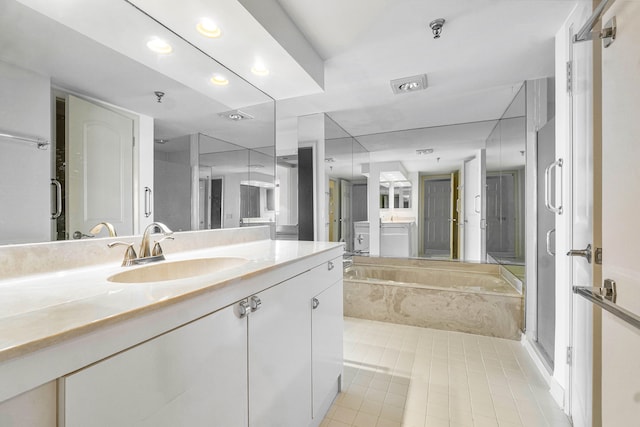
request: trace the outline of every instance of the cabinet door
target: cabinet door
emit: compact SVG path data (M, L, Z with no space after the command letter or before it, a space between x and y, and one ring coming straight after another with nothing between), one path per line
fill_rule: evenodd
M312 272L308 272L266 290L256 295L261 302L260 308L250 314L249 319L249 423L250 427L303 427L309 425L312 416L311 399L311 284L315 279Z
M339 390L338 380L343 371L343 281L340 280L314 298L312 308L312 359L313 403L313 418L322 417Z
M132 426L140 427L211 426L247 426L247 368L246 364L247 346L247 322L236 315L233 307L228 307L68 376L61 380L61 411L64 421L61 425L69 427Z

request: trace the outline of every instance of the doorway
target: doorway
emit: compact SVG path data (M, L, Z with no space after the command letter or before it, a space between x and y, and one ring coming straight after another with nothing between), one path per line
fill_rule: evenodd
M105 222L112 224L120 235L132 235L134 231L134 221L133 210L134 203L133 184L134 118L120 112L59 91L55 96L55 125L56 145L54 155L54 174L52 181L57 193L52 200L57 201L56 212L53 216L53 233L57 241L72 238L95 237L90 231L97 223Z
M421 176L420 209L420 256L434 258L449 258L454 259L458 258L458 211L457 207L458 195L458 171L450 175L428 176Z
M218 229L222 228L223 197L223 178L211 179L211 229Z

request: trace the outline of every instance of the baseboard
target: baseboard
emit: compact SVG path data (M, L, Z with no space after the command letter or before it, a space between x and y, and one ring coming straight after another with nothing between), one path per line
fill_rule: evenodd
M564 409L564 389L556 379L555 379L532 342L525 334L522 334L521 343L530 356L539 372L547 384L551 395L560 408Z

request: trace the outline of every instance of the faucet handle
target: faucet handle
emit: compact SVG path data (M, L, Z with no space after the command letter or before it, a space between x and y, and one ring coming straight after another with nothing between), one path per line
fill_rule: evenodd
M163 255L163 252L160 243L165 240L174 240L174 237L170 235L166 235L157 241L154 242L154 245L152 251L151 256L159 256Z
M129 243L118 241L114 242L106 244L110 248L117 246L127 246L122 264L120 264L124 267L134 265L134 260L137 259L137 255L133 247L133 243Z

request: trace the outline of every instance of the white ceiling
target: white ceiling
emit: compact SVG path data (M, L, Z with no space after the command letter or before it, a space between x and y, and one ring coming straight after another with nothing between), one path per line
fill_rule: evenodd
M14 22L5 14L5 26L14 29L7 44L15 50L9 53L4 42L2 56L37 71L47 58L52 67L40 71L62 85L157 118L159 137L175 137L197 127L216 137L252 148L266 145L260 139L272 139L258 123L267 122L272 109L259 107L269 99L247 83L251 83L277 100L278 133L295 134L296 117L325 112L373 153L371 159L402 160L409 171L431 169L430 162L443 167L446 150L481 147L524 80L554 75L554 35L578 0L235 0L162 2L147 0L131 0L176 33L161 32L176 48L167 58L149 54L144 45L146 39L158 32L158 23L140 15L131 16L132 7L124 1L93 0L90 7L82 0L17 0L72 28L101 45L93 50L85 39L74 42L61 29L56 33L32 31L33 27ZM389 80L425 73L429 76L427 90L393 96ZM222 27L223 37L207 41L193 31L193 23L203 15L214 17ZM258 119L253 122L225 123L213 115L223 109L241 108ZM223 70L222 63L232 69L229 88L212 87L208 79L214 71ZM249 71L251 60L259 55L272 71L267 77L255 77ZM441 147L440 161L416 157L414 149ZM447 19L440 39L434 40L427 23L436 18ZM30 34L41 43L39 52L19 42ZM152 90L168 88L163 104L153 103ZM324 82L312 68L315 59L324 60ZM90 69L89 77L75 80L75 70ZM240 126L248 128L241 140L232 136ZM122 74L113 70L130 72L122 85ZM194 45L219 62L201 54ZM71 53L83 54L73 60ZM128 58L115 57L117 51Z
M370 161L401 160L407 170L436 173L456 169L465 158L472 156L477 149L486 147L485 142L525 80L554 76L554 36L577 2L573 0L354 0L347 2L340 0L278 0L312 45L325 60L325 89L323 93L278 101L277 114L279 118L325 112L371 152ZM425 91L395 95L391 91L390 80L427 73L428 87ZM504 137L501 154L488 156L489 161L506 165L525 164L516 140L512 137L510 146ZM428 24L437 17L447 19L440 39L434 39ZM417 148L434 148L434 155L416 156ZM515 125L523 122L515 120L510 123L511 135L523 133ZM511 115L522 116L525 111L520 111Z
M283 100L278 103L278 117L326 112L347 131L355 136L397 130L497 119L502 115L524 80L554 75L554 35L575 4L573 0L353 0L347 2L339 0L278 0L309 41L325 59L325 93ZM395 95L391 91L389 80L427 73L429 87L425 91ZM428 25L435 18L446 18L441 39L434 39Z

